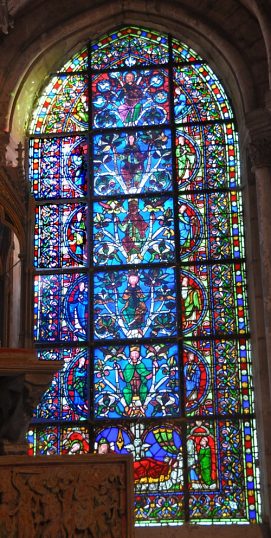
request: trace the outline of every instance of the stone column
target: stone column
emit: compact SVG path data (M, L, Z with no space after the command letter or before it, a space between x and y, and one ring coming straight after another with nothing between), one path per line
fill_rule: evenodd
M259 245L262 279L262 283L265 335L268 361L269 381L270 393L271 395L271 132L261 136L255 137L249 146L249 150L251 161L253 166L252 170L255 176L256 188L258 222L259 232Z
M257 123L254 116L254 125L249 131L250 137L249 152L255 183L254 198L250 199L250 204L256 204L256 209L258 230L253 230L259 248L254 244L255 251L252 256L259 260L259 268L253 275L255 288L258 294L258 300L254 301L254 329L252 335L256 353L254 365L255 400L258 431L258 438L260 469L260 484L262 496L263 526L268 537L271 529L271 508L270 504L271 488L271 432L270 428L271 412L270 400L271 396L271 128L271 120L267 129L268 117L268 112L266 111L264 120Z

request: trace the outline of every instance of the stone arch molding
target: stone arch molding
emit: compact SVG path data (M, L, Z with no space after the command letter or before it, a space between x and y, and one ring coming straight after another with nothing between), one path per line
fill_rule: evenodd
M29 117L37 96L47 81L50 74L58 68L85 42L90 38L94 38L122 24L136 24L171 33L179 39L185 42L205 57L209 64L222 81L233 104L237 117L240 122L244 114L253 108L255 99L253 80L250 71L237 47L215 25L211 16L195 17L194 13L185 6L185 2L179 3L172 1L167 2L165 11L165 3L161 0L150 2L124 0L123 2L112 0L101 8L101 1L94 6L84 10L72 17L60 22L57 13L55 21L49 21L47 16L46 31L41 34L37 31L38 23L31 32L26 33L26 22L31 29L31 17L33 17L33 10L24 16L22 25L17 27L7 38L13 48L17 49L18 54L12 54L12 61L6 67L9 74L2 89L2 98L6 104L7 115L2 117L2 128L10 134L9 150L11 145L23 140L27 128ZM10 151L11 160L15 161Z

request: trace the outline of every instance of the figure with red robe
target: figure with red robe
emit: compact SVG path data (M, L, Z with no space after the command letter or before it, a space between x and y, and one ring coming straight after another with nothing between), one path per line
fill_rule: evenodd
M118 226L125 234L122 240L122 244L127 254L127 262L134 261L134 258L139 258L137 259L142 260L142 256L141 254L143 241L145 237L146 231L148 227L148 224L139 213L138 203L138 199L129 200L128 207L128 212L123 222L118 221Z

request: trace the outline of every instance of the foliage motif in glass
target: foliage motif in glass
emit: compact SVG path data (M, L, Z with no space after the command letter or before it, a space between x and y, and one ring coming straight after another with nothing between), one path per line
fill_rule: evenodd
M121 67L130 67L142 65L162 64L168 62L168 36L157 32L138 28L139 27L124 27L117 31L109 34L100 39L99 42L93 43L91 47L91 61L92 69L97 70Z
M178 382L178 362L177 347L169 344L157 344L153 346L142 346L136 345L116 347L97 348L95 352L94 367L95 375L94 379L95 403L95 415L99 418L105 417L116 418L123 416L132 417L157 417L177 414L179 407Z
M88 125L88 104L87 79L82 75L59 75L53 78L47 89L47 95L45 100L41 99L37 109L37 119L31 126L32 131L38 133L47 133L56 132L60 133L64 131L83 131L87 129Z
M94 330L96 339L113 338L141 338L151 336L170 336L176 333L176 303L174 295L174 290L176 286L174 273L172 268L165 269L153 269L137 271L123 271L103 273L96 273L94 280Z
M87 234L86 223L87 211L85 205L72 204L68 205L47 205L43 205L37 206L36 211L35 238L35 266L42 268L50 268L57 267L86 265L87 261Z
M108 265L131 264L174 261L174 231L173 200L169 198L157 198L145 198L141 199L135 198L127 199L122 202L113 199L96 202L93 207L94 211L93 221L94 239L93 252L95 265Z
M150 69L150 70L119 72L114 71L102 73L94 77L92 85L93 105L93 124L95 128L123 127L147 125L159 125L165 123L169 118L168 83L168 74L167 70Z
M50 387L44 395L36 411L36 417L40 419L73 420L81 420L88 417L87 373L88 360L86 351L74 348L65 353L65 365L62 371L55 376Z
M49 138L35 138L30 140L29 153L29 172L32 188L32 193L36 199L61 198L72 198L85 196L87 193L87 141L85 137L73 136L75 137Z
M86 340L88 328L88 282L86 276L81 276L75 273L66 273L62 274L43 274L35 277L34 288L34 337L37 341L46 342L71 341Z
M130 131L122 133L107 133L94 136L94 191L97 196L101 195L144 193L149 191L156 192L166 191L172 189L171 138L171 132L167 129L162 130L154 129L156 130L136 131Z
M260 521L260 509L252 375L246 284L246 271L237 132L231 106L221 83L206 62L188 46L169 35L145 28L124 26L90 43L70 59L50 81L40 96L30 124L29 173L35 204L34 246L34 338L40 360L64 360L64 365L37 406L29 434L29 453L34 454L69 454L110 451L134 455L135 511L137 525L158 525L192 523L246 523Z

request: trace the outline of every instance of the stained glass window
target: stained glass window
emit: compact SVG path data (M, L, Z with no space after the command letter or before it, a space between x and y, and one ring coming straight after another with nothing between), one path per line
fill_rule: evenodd
M40 360L64 360L64 365L36 409L29 437L30 454L74 454L98 451L100 447L122 454L132 454L134 459L136 521L138 525L197 523L246 523L259 521L260 508L246 283L246 270L237 131L231 105L219 80L203 59L186 45L168 35L133 26L119 29L86 46L54 74L39 98L30 123L29 172L35 204L34 251L34 338Z

